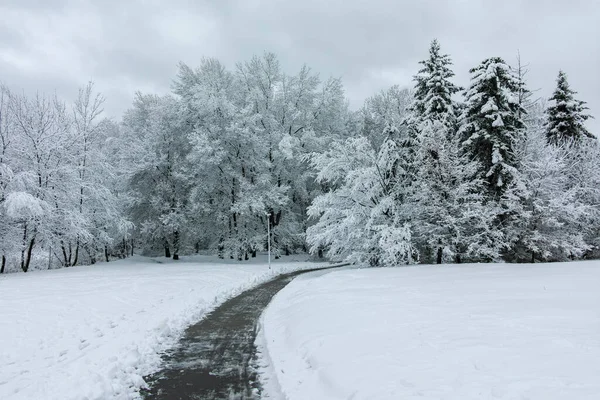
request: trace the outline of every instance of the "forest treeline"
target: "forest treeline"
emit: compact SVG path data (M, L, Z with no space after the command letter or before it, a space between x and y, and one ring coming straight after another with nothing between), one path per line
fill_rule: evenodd
M453 83L452 61L434 40L409 89L393 86L368 98L359 110L350 110L340 78L322 79L306 65L295 74L284 74L275 55L268 53L228 69L216 59L204 59L196 69L181 63L170 95L138 94L120 121L103 118L103 97L88 83L70 105L47 94L31 96L0 88L0 237L1 271L92 264L138 251L172 257L207 250L224 258L249 259L267 247L267 226L271 232L272 249L276 255L304 252L376 266L445 262L527 262L569 260L596 257L600 238L600 151L597 138L587 130L588 109L569 86L565 72L559 72L552 98L540 100L527 86L527 68L518 60L514 66L494 56L471 69L469 87L462 88Z

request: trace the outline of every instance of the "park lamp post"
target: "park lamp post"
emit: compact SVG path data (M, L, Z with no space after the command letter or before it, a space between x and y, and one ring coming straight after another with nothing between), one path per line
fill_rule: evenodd
M268 239L268 259L269 271L271 268L271 254L270 235L270 221L271 213L267 213L267 221Z

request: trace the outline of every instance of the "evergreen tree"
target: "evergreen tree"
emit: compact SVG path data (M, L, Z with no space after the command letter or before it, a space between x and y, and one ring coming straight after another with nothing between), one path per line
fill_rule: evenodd
M483 184L481 179L471 179L477 169L477 162L471 161L460 152L460 143L456 134L456 111L458 107L452 97L460 89L449 80L455 75L450 68L452 64L450 56L440 54L440 45L435 39L431 45L428 59L420 62L423 66L415 78L415 98L409 123L418 134L419 144L415 160L416 182L414 189L404 207L416 222L413 227L414 239L421 251L421 259L425 262L442 262L444 258L451 258L459 262L468 257L477 259L476 253L488 248L476 238L488 224L488 218L483 218L481 198L478 188ZM475 252L475 246L469 247L470 243L480 243Z
M573 140L578 142L585 138L595 138L585 127L585 121L591 117L585 112L588 108L585 102L574 98L576 92L571 89L568 83L566 74L560 70L557 80L557 86L551 98L550 99L551 103L546 112L548 120L546 127L546 135L548 142L555 144L562 143Z
M456 120L455 107L452 97L455 93L459 92L460 88L453 84L450 80L455 75L450 68L452 62L448 54L440 54L440 46L438 40L433 40L430 47L428 59L419 62L423 67L414 78L415 81L414 100L411 110L413 114L411 120L417 125L426 120L431 121L438 121L449 128L453 127Z
M515 142L524 132L524 124L521 117L527 112L519 103L518 97L521 87L519 81L514 75L510 68L501 58L496 57L487 59L478 66L470 70L471 74L471 85L465 94L466 102L465 108L461 117L461 126L459 132L463 139L463 150L480 163L479 176L484 178L487 182L491 197L498 198L503 194L513 181L517 173L513 148Z

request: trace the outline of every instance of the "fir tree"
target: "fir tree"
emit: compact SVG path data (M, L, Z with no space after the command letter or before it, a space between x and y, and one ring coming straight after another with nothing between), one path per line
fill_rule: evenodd
M471 74L471 85L465 94L466 102L465 108L461 117L461 127L459 132L463 139L463 150L480 163L481 167L478 175L487 181L491 196L497 198L503 194L513 180L516 173L513 147L515 142L524 132L524 124L521 117L527 112L519 103L518 95L521 89L520 82L514 75L509 66L500 58L495 57L485 60L478 66L470 70Z
M487 246L478 246L478 250L469 249L468 242L476 242L473 236L482 232L481 221L485 226L487 219L480 218L482 209L478 187L482 184L481 179L471 179L477 168L477 163L460 154L459 142L456 134L456 111L458 107L451 96L460 90L450 79L455 75L450 68L452 64L450 56L440 54L440 44L435 39L431 45L428 59L420 62L423 66L415 78L415 95L410 122L418 133L419 145L415 159L416 181L412 193L404 207L414 220L413 237L420 249L422 261L442 263L443 259L451 257L460 262L465 256L472 257Z
M459 92L460 88L453 84L450 80L455 75L450 68L452 62L448 54L440 54L440 46L438 40L433 40L430 47L428 59L419 62L423 67L414 78L415 82L414 102L411 108L412 114L412 122L418 125L425 120L434 121L438 121L450 128L454 125L456 119L454 103L452 97L455 93Z
M583 101L577 100L573 97L577 92L573 91L570 87L567 80L567 75L562 71L560 71L557 80L557 86L551 98L550 99L551 103L546 112L547 114L546 136L549 143L558 144L573 140L578 142L587 137L594 138L584 125L586 120L591 116L585 112L588 108Z

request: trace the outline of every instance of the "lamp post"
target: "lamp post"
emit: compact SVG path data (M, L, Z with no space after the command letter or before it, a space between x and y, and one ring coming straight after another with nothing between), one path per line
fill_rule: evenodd
M270 219L271 213L267 213L267 219L268 237L268 261L269 269L271 269L271 255L270 236Z

